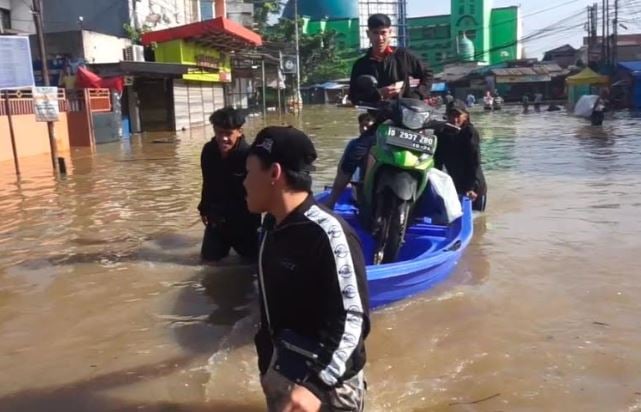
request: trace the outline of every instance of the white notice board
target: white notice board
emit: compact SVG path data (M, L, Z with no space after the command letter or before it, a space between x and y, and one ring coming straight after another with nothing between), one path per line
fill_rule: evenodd
M33 64L32 62L29 38L25 36L0 36L0 89L9 89L28 88L34 86Z
M35 112L37 122L54 122L59 120L58 89L57 87L33 87L33 94L34 114Z

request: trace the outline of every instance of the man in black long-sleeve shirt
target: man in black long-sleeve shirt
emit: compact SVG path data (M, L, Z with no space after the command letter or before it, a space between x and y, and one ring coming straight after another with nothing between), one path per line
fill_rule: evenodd
M252 214L248 211L243 183L246 173L245 165L249 149L242 130L245 120L244 116L235 109L228 107L214 112L210 118L215 135L210 142L206 143L201 154L201 163L203 182L201 202L198 207L202 220L206 227L201 252L204 261L217 261L227 256L232 247L240 256L254 260L258 256L258 229L260 225L260 215Z
M269 412L299 411L304 412L362 412L365 389L363 368L366 362L365 340L370 330L366 267L358 235L345 221L317 203L311 193L313 164L317 156L311 140L302 131L285 127L269 127L260 132L252 145L247 162L248 175L245 182L250 211L268 213L264 221L258 267L261 316L260 328L255 338L262 387L265 394Z
M465 105L462 101L458 100L450 104L447 110L448 122L459 127L461 129L445 128L436 132L438 139L437 149L434 156L436 168L441 169L445 168L451 177L459 194L468 196L472 201L474 210L481 211L485 210L487 195L487 187L481 164L480 135L470 121L469 114Z
M390 44L392 36L391 21L388 16L381 14L374 14L368 20L368 36L372 45L367 54L356 61L353 67L350 84L349 98L353 104L377 102L382 99L388 99L400 96L424 100L429 98L433 79L432 73L428 66L407 49L401 48L392 48ZM375 140L375 127L371 129L349 143L346 149L337 174L327 206L332 207L345 189L356 169L360 166L363 177L368 152ZM358 87L357 80L361 75L370 75L376 78L378 83L378 90L363 90ZM410 86L410 76L420 81L418 87L413 91Z

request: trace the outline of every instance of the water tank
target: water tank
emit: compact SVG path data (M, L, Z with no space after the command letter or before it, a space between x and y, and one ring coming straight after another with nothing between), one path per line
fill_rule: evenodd
M318 20L326 18L332 19L349 18L359 18L358 0L298 0L298 12L300 16L306 16L313 20ZM283 12L283 17L292 19L294 15L294 0L289 0Z
M473 41L468 38L464 32L458 37L458 52L459 50L458 57L463 61L475 61L475 47Z

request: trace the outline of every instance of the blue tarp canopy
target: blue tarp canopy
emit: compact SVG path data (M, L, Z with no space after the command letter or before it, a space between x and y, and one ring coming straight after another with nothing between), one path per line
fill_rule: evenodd
M631 72L634 77L641 77L641 61L628 61L626 62L620 62L618 65L622 68L627 70Z
M447 91L447 87L446 83L442 82L438 82L440 83L433 83L432 86L431 91L434 92L445 92Z

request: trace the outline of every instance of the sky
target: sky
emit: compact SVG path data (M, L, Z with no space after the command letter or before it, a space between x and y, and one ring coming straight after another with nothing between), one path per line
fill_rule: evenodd
M583 36L587 34L582 26L577 28L571 27L587 21L587 6L598 1L600 17L602 0L558 0L554 1L528 0L493 0L493 7L521 6L521 14L523 22L523 35L527 36L551 25L566 31L547 33L539 39L535 39L524 42L525 53L527 57L536 57L541 58L545 51L567 44L578 48L582 43ZM619 0L620 6L620 18L629 30L619 28L622 34L628 33L641 32L641 0ZM410 17L431 15L450 14L450 0L407 0L408 6L408 13ZM582 14L564 22L554 24L567 17L572 16L581 12ZM601 26L599 22L599 36L601 32Z

